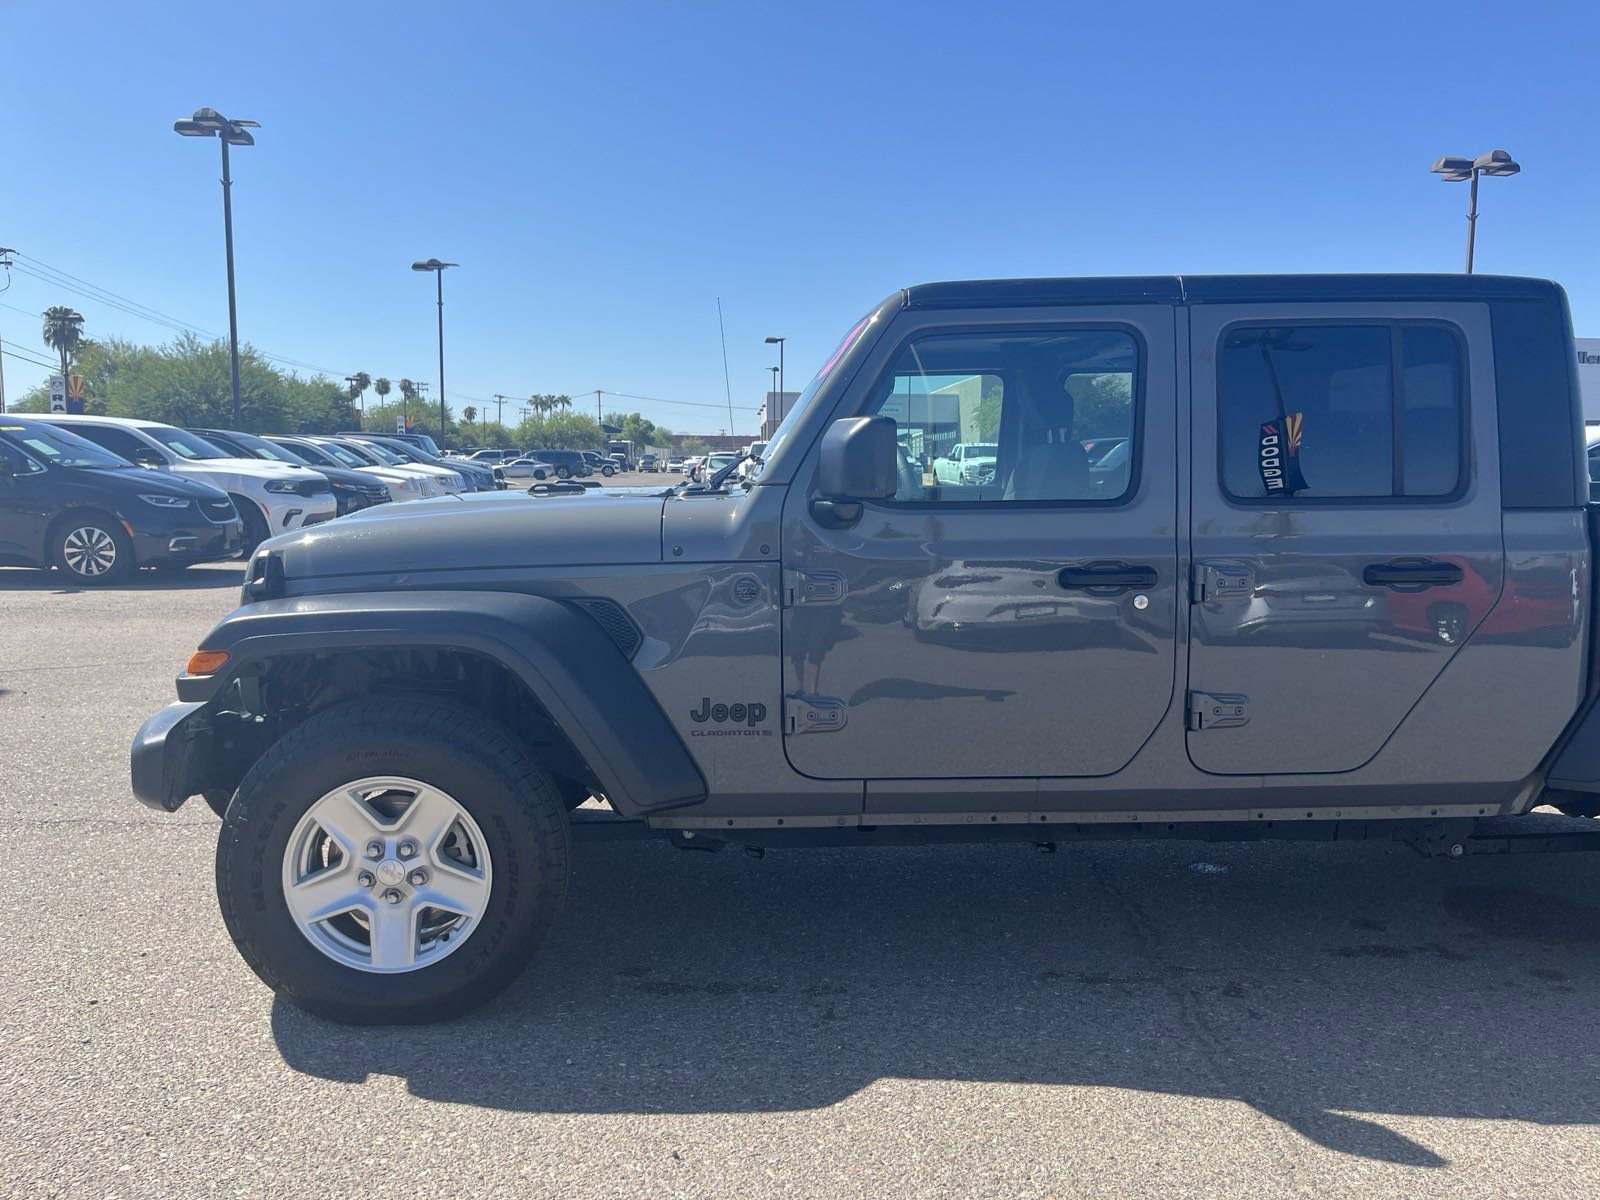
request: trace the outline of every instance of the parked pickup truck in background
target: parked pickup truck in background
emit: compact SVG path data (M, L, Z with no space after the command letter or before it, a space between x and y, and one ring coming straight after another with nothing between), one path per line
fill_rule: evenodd
M199 793L223 815L216 879L225 923L253 969L295 1003L345 1021L423 1021L469 1009L512 979L551 924L571 869L571 841L594 824L584 799L603 795L619 820L688 848L1014 837L1046 842L1075 836L1372 837L1389 830L1434 853L1462 853L1487 818L1515 818L1542 802L1585 817L1600 812L1600 729L1592 624L1594 547L1572 337L1564 293L1551 282L1478 276L1288 276L1009 280L929 284L896 292L854 325L769 440L759 474L587 492L563 485L381 507L261 546L249 564L242 605L202 638L171 705L147 721L132 749L134 793L167 811ZM992 472L941 476L934 455L992 429ZM1091 463L1083 428L1118 451Z

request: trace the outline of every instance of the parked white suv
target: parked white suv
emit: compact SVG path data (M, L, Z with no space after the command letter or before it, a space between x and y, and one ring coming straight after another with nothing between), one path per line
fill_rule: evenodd
M327 478L312 468L265 460L234 458L213 444L186 430L154 421L73 414L40 414L36 419L61 426L133 463L205 482L230 494L244 524L244 548L247 553L268 536L312 526L337 515L337 503Z

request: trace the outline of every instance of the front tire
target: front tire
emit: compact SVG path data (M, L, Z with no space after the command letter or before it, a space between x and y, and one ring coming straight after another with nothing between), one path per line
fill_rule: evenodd
M353 701L318 715L279 740L248 772L226 811L217 851L217 888L224 920L242 956L262 980L292 1003L332 1020L362 1024L418 1023L453 1018L484 1002L515 979L549 929L563 901L570 868L570 838L563 801L553 780L503 728L457 705L409 698Z
M50 535L51 559L57 569L77 584L92 586L114 585L127 579L135 567L135 551L131 540L117 520L98 513L72 514L57 523Z
M232 494L231 498L241 518L242 528L240 551L238 557L248 559L253 553L257 546L271 534L267 521L259 506L247 498Z
M602 467L602 473L604 477L609 478L615 474L615 468L610 466Z
M556 473L558 479L565 480L571 478L571 471L566 466L557 466Z

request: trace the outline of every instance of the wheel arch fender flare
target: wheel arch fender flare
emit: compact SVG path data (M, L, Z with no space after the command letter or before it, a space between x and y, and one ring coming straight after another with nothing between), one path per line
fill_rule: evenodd
M483 655L512 672L539 702L594 773L614 808L631 815L700 803L707 797L707 784L677 732L632 664L594 620L571 605L548 597L505 592L421 591L353 594L267 600L243 605L218 624L203 640L199 649L227 651L226 669L214 676L178 676L180 701L208 701L242 673L284 655L384 648L450 649Z

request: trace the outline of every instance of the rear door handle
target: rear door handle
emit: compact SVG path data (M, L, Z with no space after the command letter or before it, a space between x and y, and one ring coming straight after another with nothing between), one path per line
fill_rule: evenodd
M1456 585L1462 582L1464 575L1461 567L1454 563L1421 558L1414 558L1369 564L1363 570L1363 581L1370 586L1379 586L1402 592L1419 592L1431 587Z
M1059 586L1065 589L1081 589L1110 592L1155 587L1158 577L1155 569L1145 565L1132 565L1122 562L1101 561L1061 569L1057 577Z

